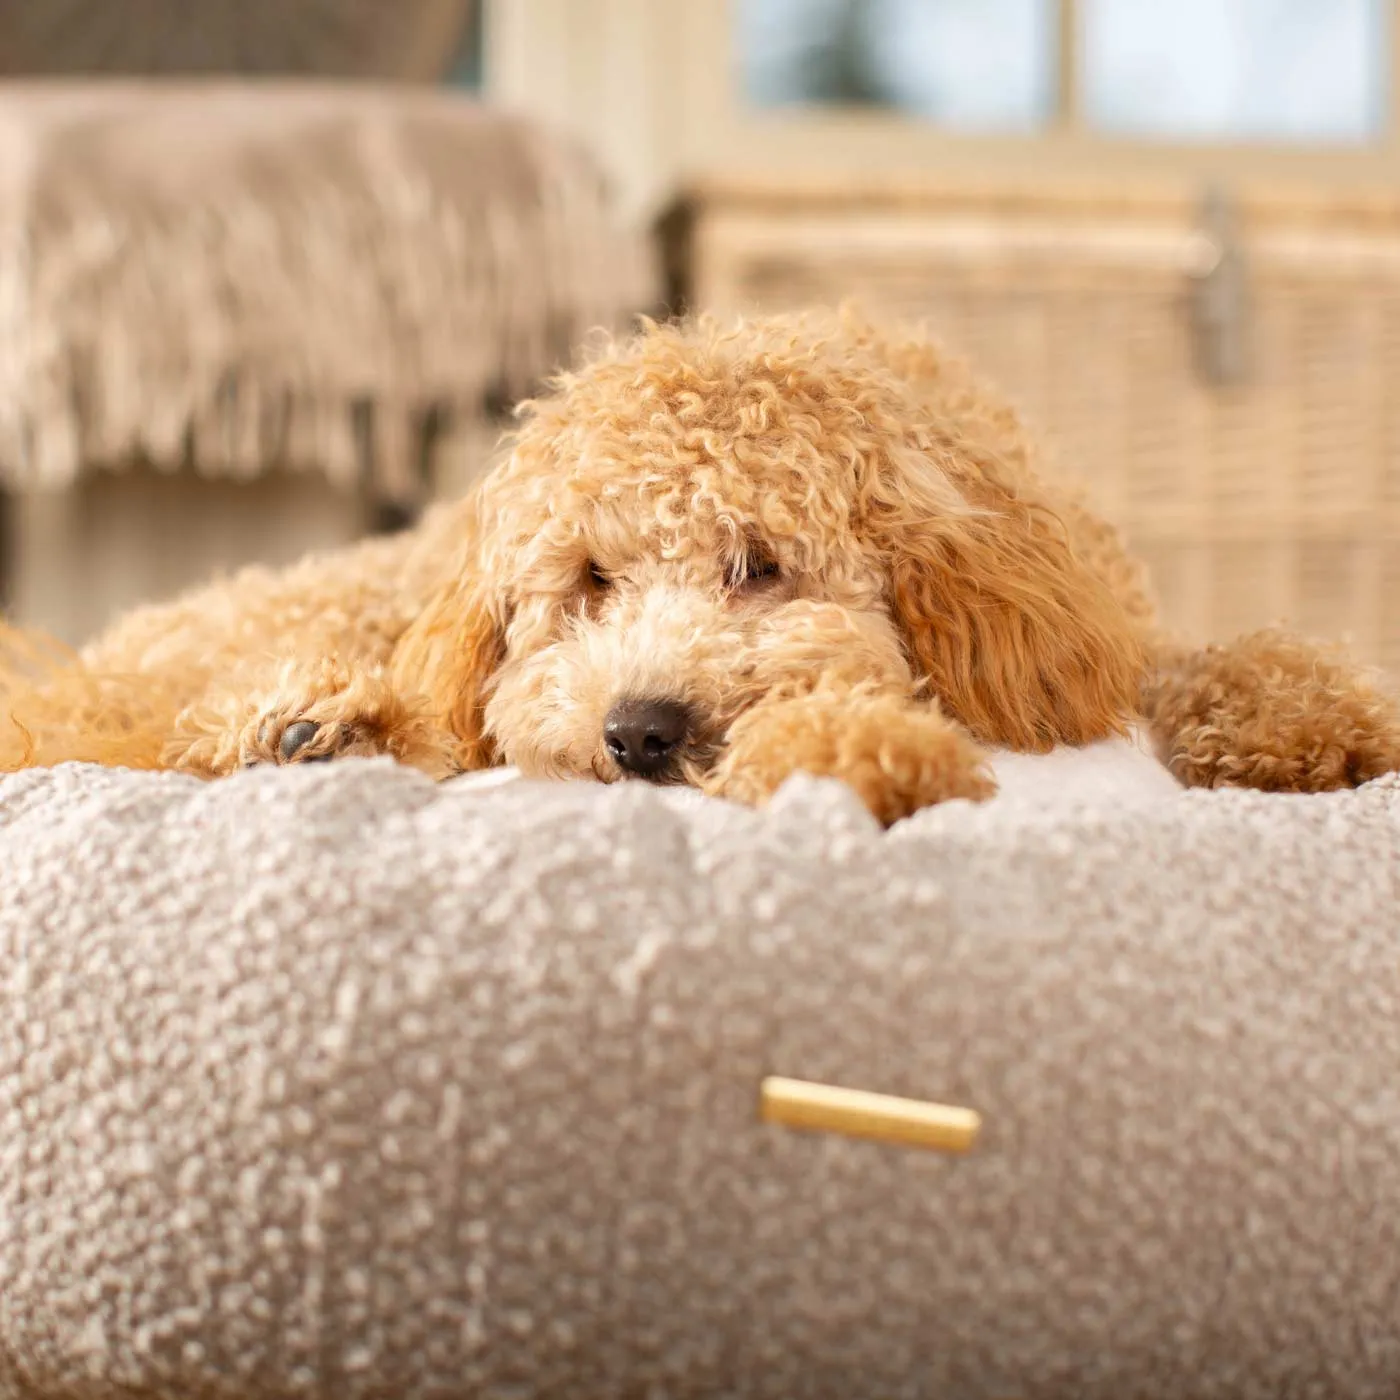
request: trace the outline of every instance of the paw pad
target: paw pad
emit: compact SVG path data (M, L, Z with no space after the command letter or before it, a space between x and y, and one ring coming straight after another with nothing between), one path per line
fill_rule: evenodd
M309 744L313 741L319 732L320 726L314 722L302 720L289 725L283 733L279 743L278 750L282 762L291 762ZM331 756L329 754L304 761L324 761Z

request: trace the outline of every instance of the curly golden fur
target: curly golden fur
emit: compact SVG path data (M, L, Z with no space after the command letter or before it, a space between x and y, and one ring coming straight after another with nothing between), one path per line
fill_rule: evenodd
M1033 751L1115 735L1145 717L1170 768L1186 783L1305 790L1346 786L1400 766L1400 719L1361 674L1286 637L1265 636L1195 654L1159 637L1145 577L1107 524L1037 475L1034 447L1013 411L957 361L921 339L900 339L846 317L648 326L632 340L607 346L524 410L511 455L466 501L436 509L415 532L306 560L283 573L253 570L128 616L67 663L15 633L1 683L15 722L0 747L2 767L80 759L217 776L247 765L385 752L439 777L504 762L533 775L614 779L639 774L758 804L796 771L844 779L886 823L942 799L989 795L988 746ZM619 704L666 703L674 727L643 760L613 733Z

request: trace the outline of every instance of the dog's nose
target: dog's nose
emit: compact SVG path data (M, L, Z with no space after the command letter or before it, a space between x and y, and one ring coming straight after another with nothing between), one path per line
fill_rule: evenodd
M690 724L690 714L683 704L668 700L625 699L612 706L604 722L604 742L621 769L644 778L654 779L664 775L673 767L687 736Z

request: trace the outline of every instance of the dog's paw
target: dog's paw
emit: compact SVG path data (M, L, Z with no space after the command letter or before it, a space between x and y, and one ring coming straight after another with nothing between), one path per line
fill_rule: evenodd
M318 763L345 756L374 756L390 752L385 733L372 726L366 726L353 720L319 720L297 717L284 711L260 717L246 726L239 743L239 766L250 768L269 764Z
M404 710L379 670L356 670L329 658L317 662L284 667L275 690L252 700L251 712L241 725L237 744L238 764L243 768L321 762L348 756L375 756L392 752L395 731L405 720Z
M1265 791L1308 793L1351 788L1400 768L1400 710L1361 671L1333 655L1276 632L1265 632L1228 644L1178 656L1156 676L1145 698L1165 764L1180 782L1196 788L1242 787Z
M838 779L848 785L880 822L889 825L926 806L957 798L981 800L994 794L995 784L985 766L985 757L974 741L930 704L916 704L898 696L840 696L812 695L754 707L733 724L724 754L706 788L715 795L760 806L795 772Z
M276 693L262 702L242 729L237 747L241 767L314 763L345 757L388 756L440 778L454 772L450 739L434 727L416 705L397 694L381 671L351 669L324 661L298 671L288 671Z
M347 666L331 658L309 663L289 663L283 667L271 688L249 695L236 688L206 697L179 717L173 751L166 755L169 765L213 778L243 768L311 763L344 757L388 756L440 779L456 772L452 737L432 723L418 702L397 694L380 668Z

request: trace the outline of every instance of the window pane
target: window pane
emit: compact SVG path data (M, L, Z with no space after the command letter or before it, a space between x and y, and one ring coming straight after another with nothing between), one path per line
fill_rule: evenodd
M1267 140L1328 143L1365 141L1384 132L1387 77L1386 0L1081 0L1085 112L1088 123L1111 133L1180 139Z
M737 0L739 61L746 94L755 105L865 105L886 107L955 128L974 130L1024 130L1043 126L1055 111L1057 0Z

